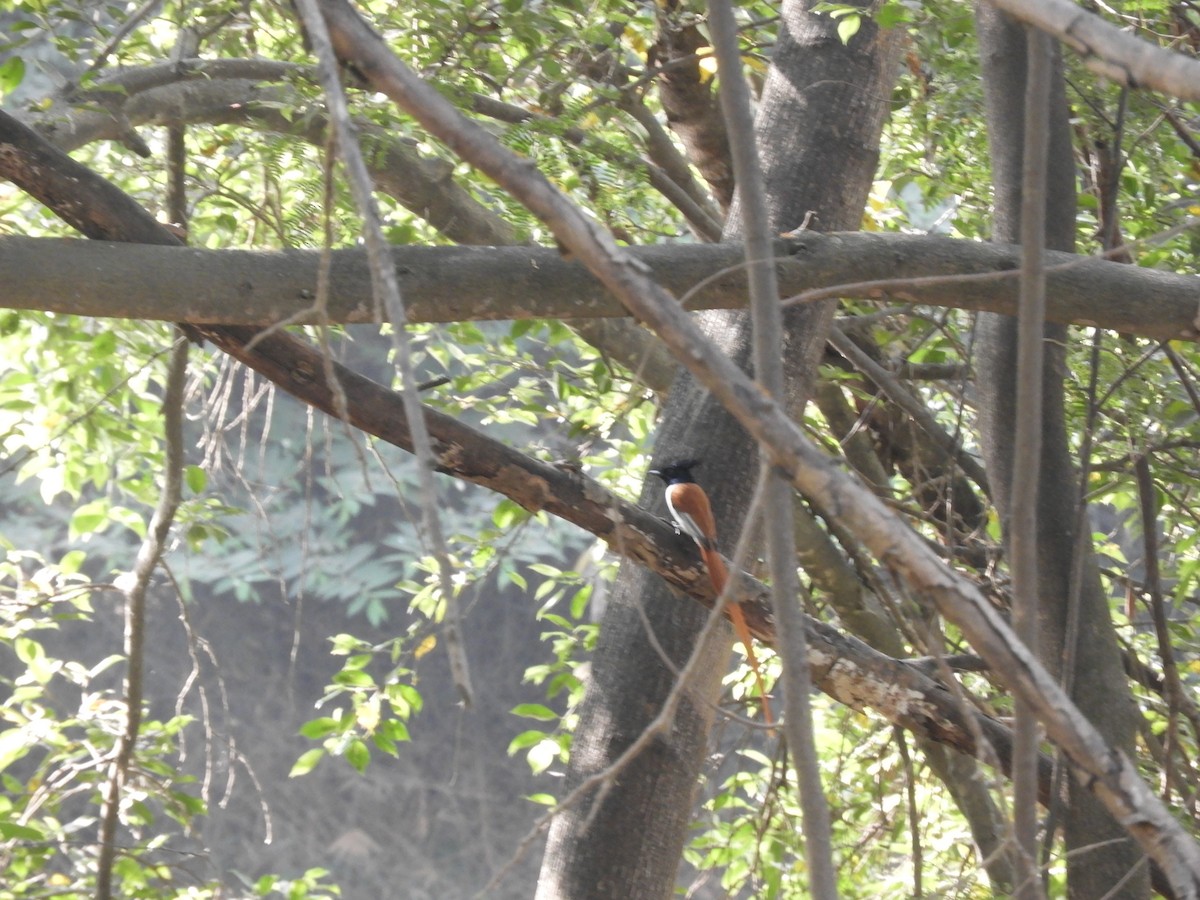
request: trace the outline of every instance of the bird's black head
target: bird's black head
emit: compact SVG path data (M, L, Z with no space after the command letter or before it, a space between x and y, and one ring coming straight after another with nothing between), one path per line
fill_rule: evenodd
M650 470L650 474L657 476L668 484L683 482L691 483L695 480L692 474L692 469L700 465L702 460L696 459L686 459L667 464L658 469Z

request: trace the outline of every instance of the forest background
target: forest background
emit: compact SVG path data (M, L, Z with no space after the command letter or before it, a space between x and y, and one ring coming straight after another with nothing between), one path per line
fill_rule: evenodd
M0 868L6 896L573 897L1196 896L1197 676L1198 293L1195 286L1200 12L1189 2L810 3L635 2L212 3L27 0L0 12L0 679ZM732 589L760 642L781 727L764 728L762 705L691 542L671 529L650 467L689 456L714 503L724 553L748 574Z

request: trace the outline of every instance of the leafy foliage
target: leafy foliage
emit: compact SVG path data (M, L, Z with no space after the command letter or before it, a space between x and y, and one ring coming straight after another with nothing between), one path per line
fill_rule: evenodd
M13 896L83 896L93 890L94 826L113 748L125 717L116 656L68 640L106 628L108 574L128 569L160 489L165 326L13 311L0 313L0 476L5 480L0 630L6 698L0 706L0 871ZM400 456L320 423L208 354L195 353L185 494L162 593L182 597L180 617L218 603L246 618L283 609L299 622L306 603L335 610L331 662L295 643L283 668L303 670L301 716L270 720L292 789L351 796L333 756L374 788L448 731L430 687L446 600L422 545L413 468ZM664 27L704 26L701 3L426 1L416 5L371 4L375 22L393 49L628 244L690 239L685 219L652 187L636 105L661 119L651 50ZM1101 567L1128 659L1144 668L1138 689L1146 772L1165 779L1161 745L1188 761L1198 754L1195 714L1163 687L1165 637L1186 690L1200 677L1197 627L1197 358L1193 346L1160 347L1073 330L1067 346L1066 413L1074 448L1089 451L1087 493ZM632 374L556 320L411 328L426 401L541 458L580 466L620 495L635 496L656 423L656 397ZM323 142L302 128L325 114L309 72L292 73L252 107L285 123L217 116L180 122L165 108L129 127L138 137L92 142L74 154L158 214L166 208L165 123L187 128L188 239L195 247L272 249L354 245L358 219L339 174L328 187ZM543 641L518 653L529 690L506 700L488 737L495 756L523 754L538 782L511 792L551 804L568 753L597 630L592 610L612 567L548 518L457 484L440 487L460 601L478 618L505 602ZM69 0L27 0L0 14L0 97L44 125L126 97L109 76L170 60L187 29L204 59L308 60L287 5L165 2L137 22L125 6ZM941 1L879 4L872 15L912 36L905 74L895 94L865 228L988 238L992 200L970 7ZM921 878L925 891L966 898L985 891L967 825L929 770L879 720L824 704L820 732L846 896L900 895ZM1123 94L1068 60L1080 171L1079 248L1104 250L1102 209L1115 190L1120 228L1138 265L1189 272L1195 253L1199 167L1191 119L1159 97ZM143 727L122 809L124 851L117 872L121 896L210 896L234 883L248 896L333 897L346 874L311 864L330 843L327 834L302 850L296 879L228 866L214 876L185 873L176 853L202 852L207 796L178 766L187 735L212 727L163 686ZM826 367L833 391L806 412L805 427L854 466L853 435L867 435L891 498L921 532L1003 603L1006 592L994 509L966 510L950 469L892 409L879 387L845 366ZM805 882L792 769L730 726L720 734L687 860L697 876L764 897L803 896ZM959 312L848 303L843 325L892 368L938 374L904 380L942 428L975 449L972 323ZM459 211L490 217L498 240L547 241L542 225L385 102L350 85L370 163L386 167L397 145L464 192ZM929 620L917 597L896 596L844 535L834 535L848 570L879 595L907 653L967 652L954 630ZM1125 3L1121 23L1147 39L1195 43L1196 17L1184 4ZM383 202L388 236L397 243L454 240L454 230L397 190ZM53 237L69 233L45 210L14 191L0 191L0 234ZM334 351L384 382L395 377L378 330L345 329L333 334ZM778 28L774 4L739 4L747 68L759 77ZM1157 537L1168 630L1155 633L1141 536ZM864 24L860 6L819 4L849 41ZM1006 712L1010 699L985 676L962 679L984 705ZM1188 765L1164 789L1184 809L1197 787ZM831 588L812 574L816 612L840 622ZM1103 153L1120 148L1115 183L1102 179ZM1134 459L1149 461L1153 496L1135 479ZM413 827L447 843L424 812ZM429 894L462 892L429 875ZM739 673L726 700L744 700ZM917 805L910 809L899 783L911 784Z

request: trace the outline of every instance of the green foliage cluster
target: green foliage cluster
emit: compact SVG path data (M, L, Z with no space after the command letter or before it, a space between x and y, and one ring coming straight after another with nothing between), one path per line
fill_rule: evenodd
M4 542L5 558L0 564L0 642L11 649L18 667L6 665L0 680L0 783L0 877L6 898L34 898L50 896L81 900L95 896L96 843L82 838L95 829L108 788L111 765L127 718L122 690L110 675L122 658L110 655L90 666L50 654L43 637L65 627L91 625L94 615L92 596L101 589L77 571L84 555L74 550L55 564ZM193 778L177 771L180 735L193 721L187 714L163 720L144 720L121 800L120 815L129 837L114 866L114 889L119 896L133 898L214 898L225 895L220 881L198 877L187 861L193 820L205 813L207 804L197 796ZM338 895L319 870L313 870L292 881L270 875L246 887L246 897L326 898Z
M159 407L169 330L163 326L3 311L0 315L0 475L9 487L0 566L0 641L7 698L0 702L0 872L13 896L83 896L92 890L95 818L124 711L113 657L84 661L55 657L43 635L94 618L91 599L112 571L126 569L158 494L163 458ZM194 354L193 444L170 563L174 589L188 602L216 594L255 604L307 595L345 609L347 630L331 639L340 666L299 735L313 745L290 768L299 777L334 756L363 773L374 755L400 756L426 702L417 675L447 608L415 523L414 473L385 449L348 440L335 426L323 430L207 355ZM659 3L426 0L419 5L367 4L390 46L620 237L635 243L689 239L682 218L650 187L639 130L623 103L631 95L658 112L646 55L659 29ZM1092 441L1089 499L1106 520L1093 525L1114 602L1135 591L1139 498L1129 458L1150 457L1174 647L1188 686L1200 675L1195 447L1197 361L1191 347L1160 354L1134 340L1104 340L1094 358L1083 331L1069 344L1067 412L1076 446ZM546 459L578 464L621 495L634 496L656 420L655 398L635 376L587 346L561 322L526 320L485 326L467 323L411 329L421 377L441 380L422 399ZM505 500L498 503L454 485L443 488L458 600L468 606L507 588L532 598L547 647L525 676L546 696L516 706L508 748L543 776L562 773L597 631L590 606L611 576L610 564L584 558L580 539ZM921 5L883 3L876 14L913 36L864 227L987 238L991 202L971 12L967 5L941 0ZM926 849L925 889L959 897L982 895L967 829L927 770L907 762L897 735L851 710L823 707L821 733L847 897L901 894L915 878L909 839L915 829ZM167 2L121 37L111 58L92 67L128 12L113 5L61 0L21 0L6 19L0 54L0 94L41 113L69 106L61 84L26 96L37 73L55 69L81 90L100 85L116 66L148 66L170 58L184 25L202 36L202 56L308 59L286 5ZM191 123L186 177L191 244L213 248L306 248L355 244L357 218L340 178L327 198L322 149L299 136L239 124ZM1120 145L1121 227L1138 264L1187 272L1195 255L1200 169L1194 148L1163 129L1164 101L1098 83L1071 61L1071 98L1082 171L1078 247L1097 250L1100 214L1097 153ZM768 897L800 896L804 881L793 774L785 761L740 744L712 770L686 862L727 889ZM173 765L188 715L145 722L122 814L129 842L118 869L122 896L207 896L217 889L206 877L185 884L171 850L186 843L205 802ZM961 367L964 376L912 384L940 424L970 441L972 329L964 314L912 308L881 316L865 303L844 309L890 361ZM477 205L510 225L514 240L546 241L539 223L378 98L351 87L355 115L447 171ZM76 154L157 213L166 207L162 133L146 129L151 157L106 141ZM17 193L0 191L0 233L61 236L66 228ZM748 68L759 74L777 28L774 4L740 3ZM257 874L244 884L248 896L333 896L327 875L316 867L294 880ZM383 381L394 378L377 334L339 330L335 345ZM384 206L388 236L397 243L450 240L399 201ZM315 85L296 76L282 118L299 124L322 112ZM1160 648L1143 620L1118 615L1122 639L1136 659L1156 659ZM864 422L881 397L857 375L829 371ZM1165 28L1166 3L1125 3L1124 14L1145 35ZM1138 694L1151 736L1165 735L1170 711L1159 692ZM858 7L823 3L847 40L862 26ZM350 633L358 623L395 625L395 638L371 642ZM970 537L994 551L999 526L993 513ZM915 523L937 541L945 527L910 505ZM890 471L897 497L914 493L913 473ZM814 408L806 424L834 450L825 419ZM700 3L679 3L678 21L702 21ZM907 809L898 781L913 781L918 808ZM980 680L978 693L1003 710L1006 701ZM730 686L734 703L745 698L741 671ZM1194 734L1176 736L1194 759ZM555 786L530 797L551 804Z

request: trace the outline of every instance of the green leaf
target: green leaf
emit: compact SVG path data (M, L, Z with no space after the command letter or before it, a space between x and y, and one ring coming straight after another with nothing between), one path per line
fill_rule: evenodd
M306 774L312 770L321 760L326 755L326 751L321 748L315 748L307 751L300 756L290 771L288 777L293 778Z
M343 671L356 671L364 669L371 663L374 658L372 654L357 654L349 657L343 665Z
M71 535L76 537L90 534L103 528L108 522L108 514L109 504L104 500L97 500L85 504L75 510L71 518L69 527Z
M558 719L558 715L554 711L543 705L534 703L519 704L511 710L514 715L541 721L554 721Z
M371 675L365 672L352 670L350 671L341 671L335 674L332 679L333 683L344 686L351 687L366 687L373 686L375 682Z
M528 730L514 737L508 746L507 751L508 755L513 755L523 749L530 747L546 738L546 733L538 730Z
M115 505L109 509L109 518L114 521L125 526L135 533L140 538L144 538L146 534L146 527L144 519L138 512L123 506Z
M395 710L397 714L405 718L409 717L413 712L420 712L423 706L423 698L417 689L407 684L395 683L387 686L385 693L388 700Z
M28 671L31 677L39 684L46 685L62 667L62 661L42 655L28 662Z
M188 487L194 494L199 494L203 492L207 484L207 473L199 466L191 465L186 467L185 472L185 480Z
M506 529L511 527L528 518L529 512L512 500L506 499L498 503L493 511L492 519L497 528Z
M329 717L321 717L309 721L303 724L298 732L303 736L312 739L320 739L343 728L343 723L337 719ZM352 720L346 719L347 723Z
M13 56L0 65L0 93L9 93L16 89L22 82L26 72L26 68L23 58L19 56Z
M37 660L44 658L45 652L41 644L31 638L24 636L20 636L13 642L13 646L19 660L24 664L28 666Z
M364 772L370 761L370 754L369 749L365 743L360 739L355 739L350 742L345 751L345 757L350 764L354 768L360 773Z
M592 585L589 584L582 587L573 595L570 605L570 612L572 617L577 620L582 619L592 595Z
M550 738L546 738L532 747L528 753L527 759L534 774L539 774L543 772L558 759L561 753L561 749L556 741Z
M71 550L64 554L59 563L59 569L65 574L69 575L77 573L86 559L86 553L81 550Z
M0 834L3 838L28 841L47 841L47 834L43 830L30 826L8 821L0 821Z
M377 730L372 736L372 741L378 749L394 757L398 757L399 754L396 742L382 732L382 730Z
M861 17L856 14L844 15L839 21L837 28L838 35L844 44L848 44L849 42L860 29L861 25Z
M10 729L0 733L0 771L4 771L16 761L27 755L35 742L23 729Z
M345 633L341 633L329 638L333 646L329 652L333 655L347 655L354 650L367 646L362 640L352 635Z
M407 726L402 722L396 719L386 719L380 723L377 734L385 736L389 740L395 742L407 742L411 739Z

